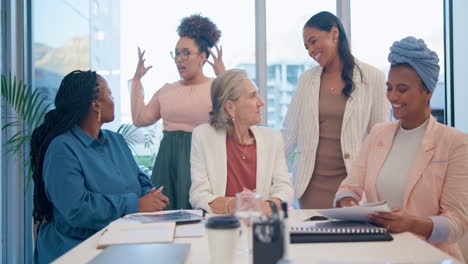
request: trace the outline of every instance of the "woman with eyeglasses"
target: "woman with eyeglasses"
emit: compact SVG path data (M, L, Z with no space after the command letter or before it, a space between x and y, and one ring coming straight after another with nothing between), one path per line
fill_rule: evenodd
M212 107L210 97L210 89L213 79L206 76L203 72L203 67L207 61L213 68L216 75L226 71L222 59L222 49L216 45L221 35L220 31L210 19L199 15L192 15L183 19L177 30L180 37L173 52L171 52L181 79L175 82L166 84L155 93L148 104L144 104L144 94L141 79L151 67L145 67L144 51L138 50L139 62L132 82L131 101L131 109L133 124L138 127L150 126L162 118L164 135L159 148L152 174L152 181L155 186L164 186L165 193L170 202L165 209L190 209L189 196L189 190L191 185L190 164L190 152L192 131L194 127L207 122ZM210 49L216 47L217 55ZM213 60L208 60L211 53Z

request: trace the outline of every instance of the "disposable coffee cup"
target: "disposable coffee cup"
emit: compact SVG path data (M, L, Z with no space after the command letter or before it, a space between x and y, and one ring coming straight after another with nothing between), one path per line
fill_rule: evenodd
M239 220L235 217L231 216L222 216L218 217L214 217L208 218L205 226L208 239L211 263L212 264L226 263L227 264L235 263L236 252L240 229L240 224Z

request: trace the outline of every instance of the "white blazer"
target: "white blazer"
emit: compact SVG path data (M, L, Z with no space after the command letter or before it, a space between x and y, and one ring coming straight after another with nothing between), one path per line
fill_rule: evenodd
M297 199L302 196L310 181L314 170L316 154L319 138L319 96L322 68L317 66L301 74L296 92L291 101L283 126L283 132L285 144L285 151L289 166L292 171L295 195ZM347 172L350 171L352 161L355 159L365 138L376 123L388 121L390 117L389 104L386 98L386 81L383 72L368 64L356 60L356 64L362 70L362 79L360 72L355 68L353 72L353 79L355 86L350 98L346 102L341 131L341 147ZM295 151L295 157L292 156Z
M207 123L194 128L192 136L191 155L191 176L192 184L190 190L190 202L193 208L200 208L209 212L213 212L208 204L216 198L225 196L227 179L226 133L226 129L216 129ZM281 133L270 128L254 126L250 128L256 140L257 164L256 191L265 199L272 197L276 197L291 204L293 196L293 192L284 155L283 140Z

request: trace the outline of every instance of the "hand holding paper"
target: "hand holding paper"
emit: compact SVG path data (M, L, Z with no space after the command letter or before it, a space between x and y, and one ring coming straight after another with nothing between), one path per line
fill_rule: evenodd
M381 202L365 204L364 205L348 207L339 208L325 209L317 210L317 212L329 218L337 219L341 220L358 221L369 221L368 217L372 214L379 212L392 212L385 201L381 201Z

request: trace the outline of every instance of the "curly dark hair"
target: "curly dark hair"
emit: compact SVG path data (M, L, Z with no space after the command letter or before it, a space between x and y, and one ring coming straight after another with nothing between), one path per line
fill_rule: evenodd
M183 18L177 30L179 37L187 37L195 40L196 43L199 47L199 52L203 52L206 54L206 58L208 58L210 54L207 48L212 48L219 40L221 36L221 32L215 24L208 18L202 16L198 14L195 14L190 16Z

